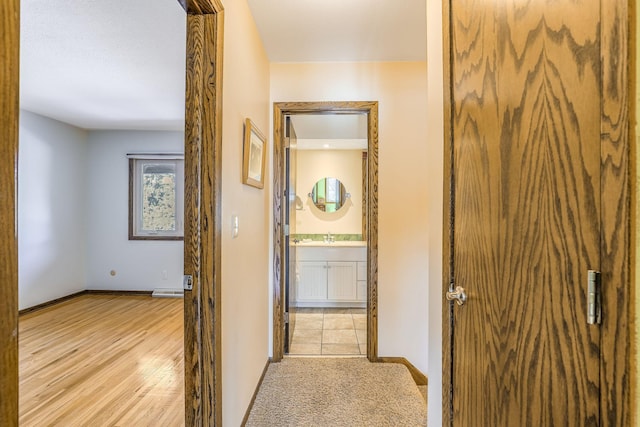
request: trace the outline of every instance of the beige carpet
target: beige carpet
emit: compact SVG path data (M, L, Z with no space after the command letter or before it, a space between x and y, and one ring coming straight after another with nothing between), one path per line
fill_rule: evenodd
M252 427L315 426L319 427L366 426L382 427L387 426L426 426L426 403L406 367L399 364L370 363L364 358L285 358L282 362L270 364L246 425Z

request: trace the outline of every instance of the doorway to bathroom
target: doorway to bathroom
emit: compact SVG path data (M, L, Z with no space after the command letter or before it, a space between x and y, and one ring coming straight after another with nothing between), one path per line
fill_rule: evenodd
M276 362L286 355L365 355L373 362L377 357L377 102L322 102L318 103L274 103L274 323L273 357Z

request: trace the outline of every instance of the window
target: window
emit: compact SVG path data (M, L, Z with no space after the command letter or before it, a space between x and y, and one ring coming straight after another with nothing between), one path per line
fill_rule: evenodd
M130 155L129 164L129 240L182 240L184 233L183 229L184 199L183 191L184 183L184 160L175 156L158 156L154 158L147 156L140 158Z

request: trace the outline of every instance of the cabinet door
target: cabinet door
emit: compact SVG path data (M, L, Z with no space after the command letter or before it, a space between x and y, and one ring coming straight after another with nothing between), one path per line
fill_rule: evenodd
M328 299L330 300L347 301L345 300L354 301L357 299L356 280L356 262L328 262L328 280L327 284L328 292Z
M326 300L327 296L327 262L301 261L299 263L299 272L296 295L298 301L315 300Z
M365 280L361 280L357 281L357 300L361 302L365 302L367 299L367 281Z
M367 279L367 265L366 261L361 261L357 262L357 280L360 281L366 281Z

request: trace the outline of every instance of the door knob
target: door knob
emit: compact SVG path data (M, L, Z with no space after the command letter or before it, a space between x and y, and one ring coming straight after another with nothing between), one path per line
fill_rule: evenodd
M455 290L446 292L446 296L447 300L451 301L455 300L458 305L462 305L465 304L467 297L464 289L460 286L456 286Z

